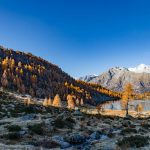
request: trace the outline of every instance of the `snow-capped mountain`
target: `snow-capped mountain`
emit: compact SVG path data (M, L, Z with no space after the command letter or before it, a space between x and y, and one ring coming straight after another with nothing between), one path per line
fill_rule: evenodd
M81 77L78 79L86 82L88 82L97 77L97 75L93 74L95 75L87 75L83 77Z
M141 73L145 72L146 73L150 73L150 66L143 64L138 65L137 67L133 68L128 68L130 72L131 71L137 73Z
M109 89L116 91L122 91L126 83L131 83L134 87L135 92L145 92L150 91L150 66L142 64L134 68L133 68L115 67L110 69L107 71L98 76L93 76L89 78L87 78L88 76L80 78L80 80L82 80L86 82L101 84L103 86Z

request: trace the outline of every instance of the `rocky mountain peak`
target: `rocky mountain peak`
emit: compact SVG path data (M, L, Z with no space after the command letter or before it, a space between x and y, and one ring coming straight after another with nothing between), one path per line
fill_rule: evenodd
M134 68L117 67L111 68L107 71L103 73L98 76L92 77L93 78L88 78L88 80L84 80L85 78L83 77L79 79L82 80L86 82L94 83L99 84L111 90L116 91L122 91L125 85L126 84L130 82L130 83L134 85L134 88L135 92L141 92L139 93L146 92L150 91L150 66L143 64L141 64Z

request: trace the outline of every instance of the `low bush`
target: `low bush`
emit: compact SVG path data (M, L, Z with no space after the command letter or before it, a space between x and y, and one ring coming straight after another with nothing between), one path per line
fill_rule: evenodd
M73 124L76 122L71 118L70 117L65 119L64 120L59 118L56 119L53 124L56 128L62 128L67 127L72 129L73 128Z
M56 128L64 128L65 126L65 121L61 119L59 119L59 118L55 120L53 124Z
M70 117L69 117L65 119L66 121L71 123L75 123L75 120Z
M32 145L36 147L42 147L48 149L58 148L60 145L53 141L49 140L38 141L34 140L36 141L31 141L27 143L30 145Z
M133 128L126 128L122 130L121 133L123 135L133 133L137 133L137 130Z
M14 132L21 131L21 127L17 125L10 125L12 126L8 126L7 128L9 132Z
M31 132L36 133L34 134L42 135L44 131L42 127L42 124L36 124L32 125L29 125L28 128Z
M144 147L144 146L149 144L149 137L145 136L137 135L135 136L125 137L121 140L119 140L117 144L121 147L123 146L127 147L131 147L136 148Z
M150 128L150 124L142 124L141 126L145 129L149 129Z
M9 133L5 136L9 139L12 140L16 140L20 139L20 134L16 132L12 132L14 133Z

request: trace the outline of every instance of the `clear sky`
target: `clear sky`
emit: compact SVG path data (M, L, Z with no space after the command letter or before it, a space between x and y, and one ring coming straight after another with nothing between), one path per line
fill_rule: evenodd
M111 67L118 66L133 67L141 63L150 64L150 0L0 0L0 45L22 51L30 52L60 66L63 70L72 76L77 77L89 74L99 74Z

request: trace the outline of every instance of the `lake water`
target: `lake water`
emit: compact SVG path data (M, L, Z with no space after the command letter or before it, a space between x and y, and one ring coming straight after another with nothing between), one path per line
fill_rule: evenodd
M138 104L142 105L143 109L143 111L150 111L150 100L133 100L129 102L129 110L136 110L137 105L140 105ZM103 107L104 109L117 110L123 110L124 108L124 106L123 101L119 100L120 101L111 102L104 104Z

